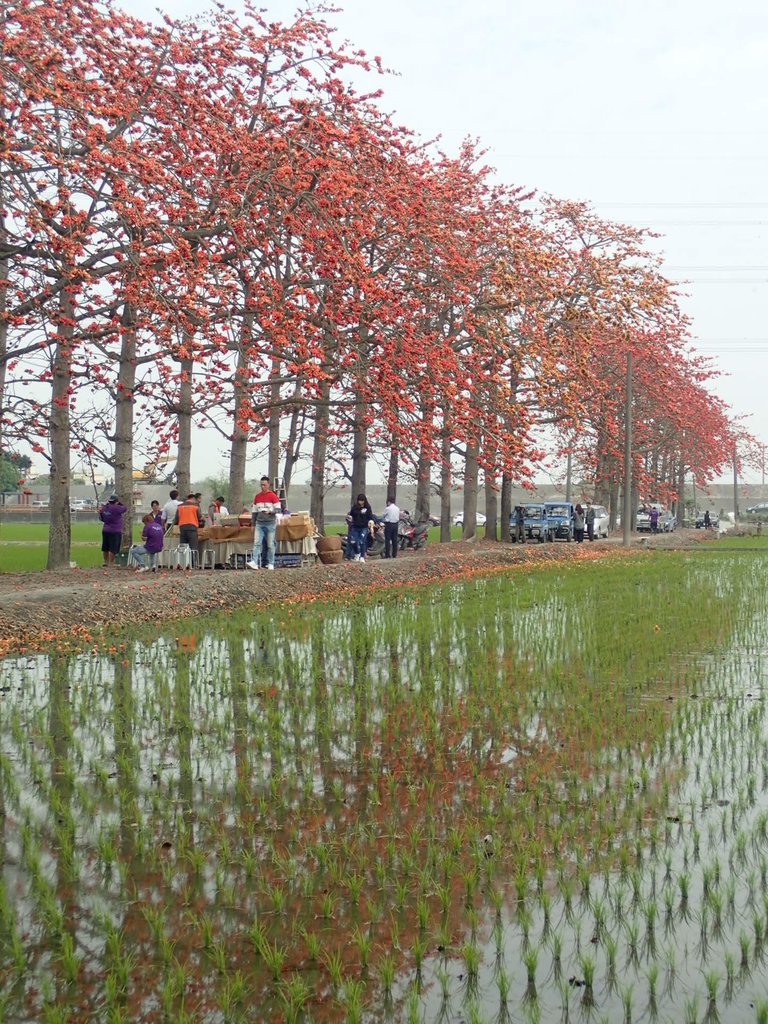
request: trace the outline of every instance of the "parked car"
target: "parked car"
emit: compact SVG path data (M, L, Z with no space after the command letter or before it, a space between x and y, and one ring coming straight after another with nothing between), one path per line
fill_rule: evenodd
M697 511L695 518L695 529L701 529L705 528L705 511ZM710 528L714 529L718 529L719 522L716 514L710 512ZM768 515L768 506L766 506L765 510Z
M594 537L597 539L601 537L607 538L609 531L609 513L606 507L601 505L592 505L595 513L594 526Z
M545 502L545 508L550 528L550 540L563 539L570 543L574 537L574 505L569 502Z
M485 526L486 522L486 515L480 512L476 512L476 526ZM459 513L454 518L454 525L459 526L463 526L463 513Z
M656 509L658 513L657 532L671 532L675 529L677 524L676 517L672 512L659 503L647 503L638 509L636 517L636 530L639 532L651 532L651 518L650 513L652 509Z
M45 509L49 508L49 502L41 500L32 501L31 506L32 508Z
M745 509L746 513L750 515L763 516L768 516L768 503L762 502Z

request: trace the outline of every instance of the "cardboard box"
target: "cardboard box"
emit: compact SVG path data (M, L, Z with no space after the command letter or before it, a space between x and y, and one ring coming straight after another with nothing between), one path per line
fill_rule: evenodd
M287 520L291 524L296 524L311 525L312 520L308 512L291 513Z

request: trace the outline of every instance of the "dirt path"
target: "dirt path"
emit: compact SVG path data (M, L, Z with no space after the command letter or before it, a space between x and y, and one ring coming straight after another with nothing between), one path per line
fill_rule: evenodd
M404 586L466 576L492 569L551 560L600 557L621 548L620 537L592 544L508 545L482 541L432 545L417 552L406 552L395 560L370 560L364 564L356 563L274 571L168 571L142 575L126 569L79 569L37 573L0 574L0 655L15 650L28 650L59 639L77 643L87 642L92 634L113 626L156 621L164 623L213 610L325 595L329 596L371 587ZM677 549L695 546L707 539L702 531L679 531L672 535L638 538L633 544L633 549Z

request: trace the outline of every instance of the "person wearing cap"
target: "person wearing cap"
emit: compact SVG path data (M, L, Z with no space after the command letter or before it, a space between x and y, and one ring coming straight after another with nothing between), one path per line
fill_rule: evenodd
M126 506L120 503L118 495L112 494L109 498L107 503L102 505L99 510L99 517L102 522L102 545L103 567L107 568L115 565L115 557L120 551L125 514L127 510Z
M199 501L195 494L190 493L182 504L177 507L175 522L179 527L179 545L187 544L192 552L197 553L199 549L198 536L198 529L205 526L205 522L200 512Z

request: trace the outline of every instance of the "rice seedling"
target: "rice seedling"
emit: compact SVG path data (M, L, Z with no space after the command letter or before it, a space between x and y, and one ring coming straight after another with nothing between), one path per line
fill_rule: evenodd
M327 969L333 987L337 990L341 988L343 981L343 971L344 967L342 955L339 950L326 952L323 957L323 961Z
M294 973L280 985L280 998L282 1003L286 1021L294 1022L298 1024L303 1018L304 1007L311 998L311 991L305 980L300 974Z
M177 956L196 985L195 947L222 976L197 1014L238 1013L225 987L238 971L271 1016L287 1016L281 994L286 963L324 964L304 977L321 1014L346 1013L344 963L363 970L385 948L392 960L391 996L405 967L417 961L428 979L428 951L437 945L446 976L466 945L506 980L508 963L529 961L520 977L472 996L473 1012L488 1019L529 990L522 1017L543 1016L547 989L568 983L564 964L605 961L606 987L618 1000L652 950L663 919L665 941L690 951L679 962L686 986L652 985L660 1016L680 1017L691 971L723 970L721 998L742 999L748 974L763 958L768 818L754 799L766 782L763 702L727 698L731 684L754 670L737 652L762 616L755 566L689 559L634 562L629 583L625 567L591 566L526 576L524 587L510 589L505 577L454 584L390 603L379 595L361 605L274 612L264 648L259 646L263 626L244 616L199 624L197 650L180 655L164 637L147 637L129 658L131 673L98 653L71 664L78 677L71 709L55 701L65 748L50 743L44 677L21 665L27 681L0 724L0 786L25 882L23 926L13 928L23 981L45 970L41 953L24 938L32 921L57 953L66 934L82 960L76 981L95 1002L130 1017L132 991L155 991L172 1020L186 1013L172 983ZM135 907L142 926L115 939L100 925L106 971L98 977L86 936L70 926L59 878L102 908L116 931L123 907ZM416 981L400 1009L427 1017L428 985ZM639 610L652 604L661 628L649 639ZM541 628L541 609L552 607L564 629ZM329 995L327 957L337 953L339 973ZM716 659L704 622L721 622ZM372 1024L378 1024L375 996L360 994ZM155 954L125 961L148 938ZM749 967L729 967L729 942ZM144 786L138 749L156 777ZM685 699L709 689L723 701ZM552 970L527 969L546 953ZM260 682L265 672L278 682L268 694ZM350 638L351 615L361 628ZM343 938L335 922L350 922Z
M390 996L391 994L396 972L396 965L393 957L389 954L385 954L378 963L377 968L377 973L384 992L385 996Z

